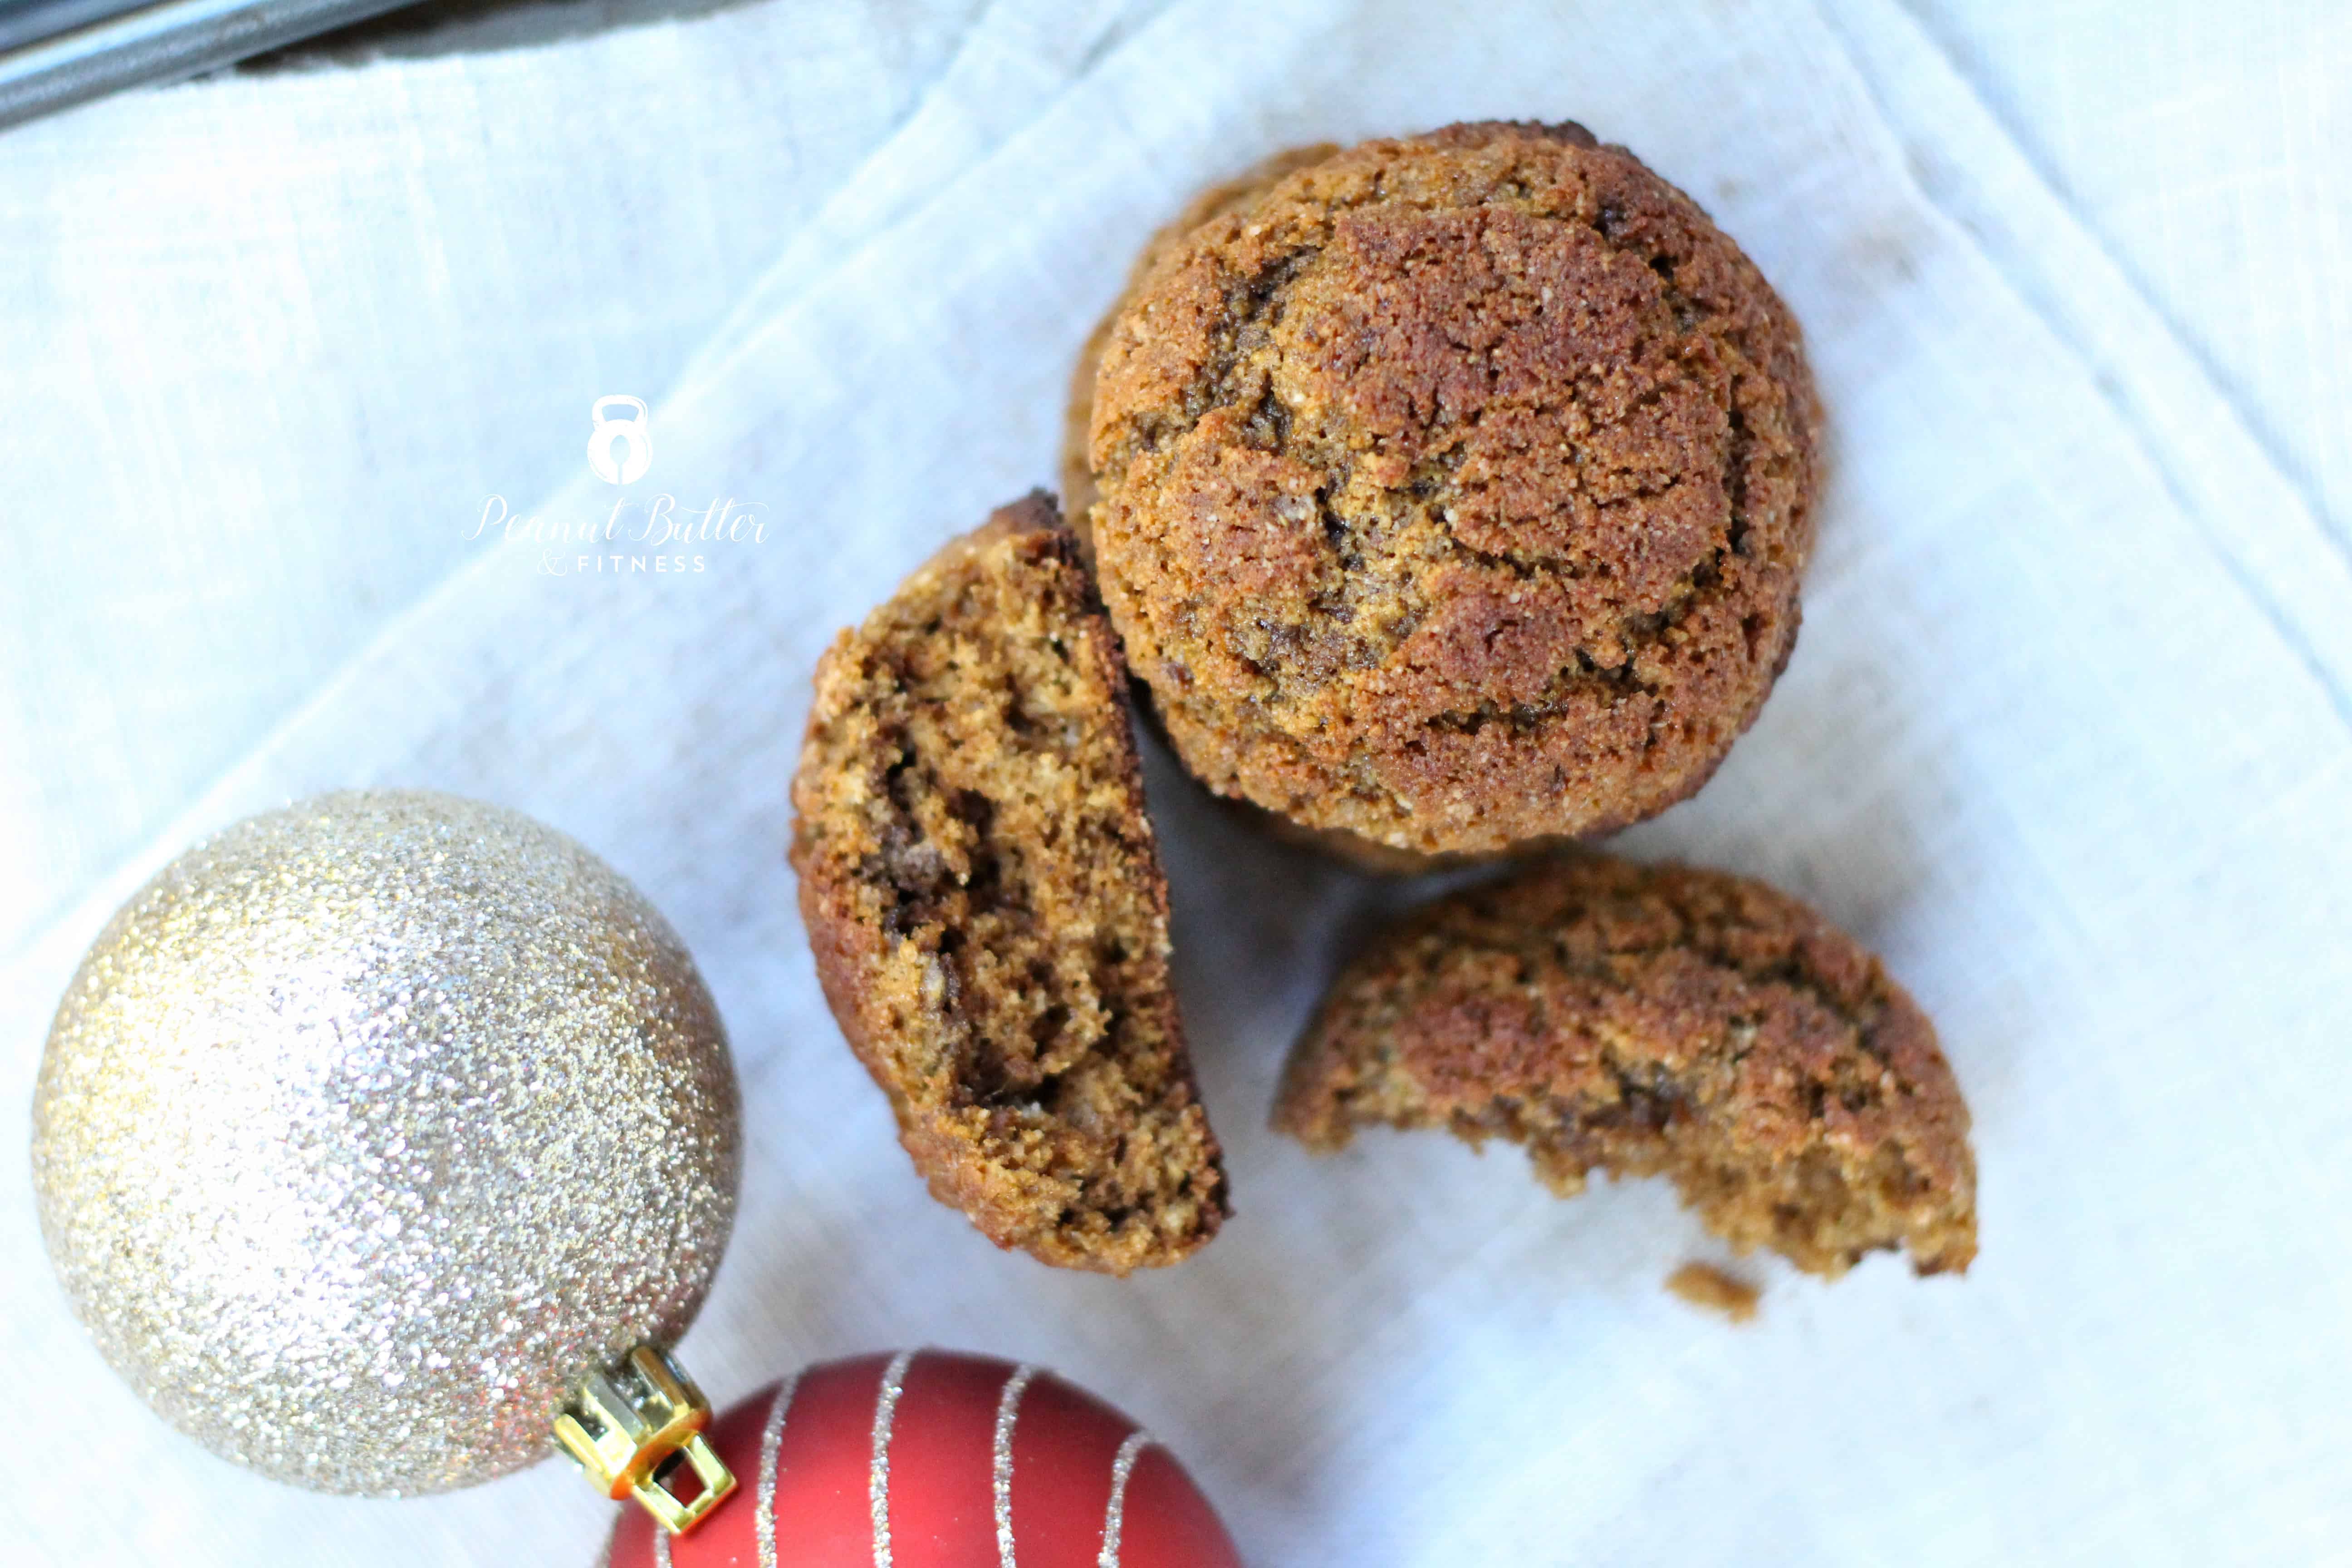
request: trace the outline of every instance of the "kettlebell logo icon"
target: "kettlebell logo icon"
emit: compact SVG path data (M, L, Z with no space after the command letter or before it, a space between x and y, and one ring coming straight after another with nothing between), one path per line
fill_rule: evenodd
M592 404L591 416L594 426L586 449L589 464L595 476L607 483L621 485L635 481L648 470L652 458L647 405L634 396L606 395ZM625 406L635 411L627 417L607 418L606 409ZM621 445L621 455L616 462L614 451L615 442Z

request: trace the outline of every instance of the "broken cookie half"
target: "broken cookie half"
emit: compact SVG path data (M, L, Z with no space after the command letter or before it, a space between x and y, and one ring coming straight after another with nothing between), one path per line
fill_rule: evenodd
M1874 1250L1905 1248L1919 1274L1964 1270L1976 1252L1975 1171L1966 1107L1928 1020L1873 955L1805 906L1759 883L1725 874L1575 854L1435 901L1390 931L1344 971L1287 1066L1276 1125L1322 1151L1345 1145L1356 1126L1444 1127L1475 1142L1496 1135L1526 1144L1539 1175L1563 1197L1580 1191L1590 1172L1671 1177L1706 1226L1741 1251L1770 1247L1807 1270L1834 1278Z
M988 1237L1053 1264L1118 1273L1180 1261L1211 1239L1230 1210L1219 1148L1199 1101L1170 980L1167 887L1144 805L1119 650L1069 532L1042 492L1000 510L982 528L950 543L824 657L797 776L792 861L824 991L853 1048L891 1100L905 1145L937 1198L962 1210Z

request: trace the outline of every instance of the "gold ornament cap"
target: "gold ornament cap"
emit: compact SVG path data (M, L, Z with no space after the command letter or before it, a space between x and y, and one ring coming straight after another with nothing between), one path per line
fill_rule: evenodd
M688 1531L735 1489L735 1479L703 1435L712 1416L709 1402L667 1352L646 1344L635 1349L623 1363L589 1375L554 1423L554 1437L593 1483L611 1499L633 1498L674 1535ZM682 1500L674 1482L689 1469L698 1489Z

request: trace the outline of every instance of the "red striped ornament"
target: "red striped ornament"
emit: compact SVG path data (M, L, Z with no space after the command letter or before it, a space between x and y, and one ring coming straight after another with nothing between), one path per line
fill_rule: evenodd
M929 1351L865 1356L813 1366L729 1409L707 1435L738 1480L739 1492L690 1533L673 1539L641 1510L626 1510L612 1539L610 1568L1239 1568L1240 1558L1217 1516L1176 1459L1113 1407L1049 1373L971 1354Z

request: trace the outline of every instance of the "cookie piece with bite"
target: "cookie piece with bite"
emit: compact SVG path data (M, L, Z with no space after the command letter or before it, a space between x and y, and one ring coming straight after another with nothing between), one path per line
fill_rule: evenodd
M1669 1176L1706 1225L1741 1251L1770 1247L1811 1272L1835 1277L1874 1250L1906 1248L1919 1274L1965 1270L1976 1251L1975 1173L1968 1110L1928 1019L1871 953L1804 905L1759 882L1721 873L1576 853L1434 901L1388 931L1343 972L1287 1066L1275 1123L1319 1151L1342 1147L1359 1126L1443 1127L1475 1142L1495 1135L1527 1145L1538 1173L1562 1197L1580 1192L1590 1173Z

